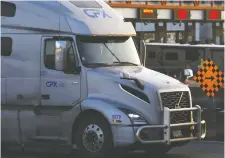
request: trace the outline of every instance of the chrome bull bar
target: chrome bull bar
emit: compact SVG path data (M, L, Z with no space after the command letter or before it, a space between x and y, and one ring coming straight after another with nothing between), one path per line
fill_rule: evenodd
M191 140L200 140L206 137L206 124L205 120L201 120L201 107L198 105L194 106L196 107L190 108L171 109L164 107L164 124L162 125L155 125L143 126L138 129L136 133L136 136L138 140L142 143L164 143L169 144L172 142L177 142ZM170 121L171 112L177 112L180 111L197 111L197 118L196 122L193 121L193 117L191 114L191 122L183 123L171 124ZM196 125L197 127L197 131L195 136L186 137L178 138L171 139L170 136L171 136L170 131L171 131L171 127L188 126L193 126ZM140 134L142 130L147 129L152 129L155 128L159 128L164 129L164 131L163 140L143 140L140 138Z

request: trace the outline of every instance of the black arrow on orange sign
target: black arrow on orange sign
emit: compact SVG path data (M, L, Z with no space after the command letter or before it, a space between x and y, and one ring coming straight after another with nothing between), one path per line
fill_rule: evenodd
M214 77L212 76L210 77L205 77L205 79L214 80Z

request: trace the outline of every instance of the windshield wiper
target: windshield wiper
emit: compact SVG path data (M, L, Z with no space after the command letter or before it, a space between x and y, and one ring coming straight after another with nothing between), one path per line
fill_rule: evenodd
M131 62L112 62L115 63L126 65L129 64L129 65L133 65L137 66L139 65Z
M89 66L112 66L107 63L86 63L82 65Z
M120 62L119 58L110 50L112 49L108 49L110 48L104 43L103 43L105 47L109 50L112 55Z

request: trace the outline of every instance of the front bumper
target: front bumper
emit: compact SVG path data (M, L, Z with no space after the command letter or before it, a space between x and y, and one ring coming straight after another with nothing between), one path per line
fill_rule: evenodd
M162 125L154 125L142 126L137 129L136 133L136 137L139 142L143 144L159 143L170 144L173 142L179 142L191 140L200 140L206 137L206 122L203 120L201 120L201 107L197 105L195 107L191 108L171 109L164 107L164 121L163 119L164 124ZM193 120L190 122L181 123L171 124L170 120L172 111L173 112L181 112L183 111L190 111L193 115L194 113L192 112L196 112L196 116L192 116L197 119L195 120ZM163 129L163 138L158 140L145 140L141 138L141 132L145 130L158 129ZM171 138L171 128L176 127L185 127L183 126L190 127L190 129L192 129L193 134L189 136L180 138Z

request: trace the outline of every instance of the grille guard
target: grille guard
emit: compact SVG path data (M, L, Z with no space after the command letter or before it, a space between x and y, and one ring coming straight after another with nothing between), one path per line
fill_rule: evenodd
M138 140L142 143L164 143L169 145L172 142L178 142L190 140L200 140L205 138L206 134L206 124L205 120L201 120L201 107L198 105L194 106L196 107L190 108L172 109L170 109L166 107L164 107L164 124L162 125L155 125L143 126L138 129L136 133L136 136ZM195 123L194 121L185 123L170 124L170 116L171 112L177 112L180 111L197 111L197 119ZM194 126L192 125L197 125L197 130L195 134L197 136L195 136L180 138L171 139L170 136L171 127L188 126ZM140 138L140 134L142 130L147 129L151 129L154 128L160 128L164 129L164 131L163 140L143 140Z

